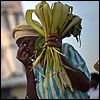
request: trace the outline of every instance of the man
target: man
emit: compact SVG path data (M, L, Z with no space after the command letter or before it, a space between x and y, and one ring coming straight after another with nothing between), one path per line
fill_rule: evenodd
M61 52L67 56L68 58L65 57L61 55L61 59L64 64L75 70L75 72L68 69L65 69L72 84L74 92L71 91L66 81L63 76L63 82L65 90L64 92L63 89L62 89L60 80L59 77L56 85L55 82L55 74L51 75L48 83L46 99L48 98L51 99L78 99L87 98L87 91L89 88L89 84L90 74L87 68L86 64L84 60L74 47L71 45L66 43L62 44L61 33L59 26L57 28L57 33L59 34L51 34L47 36L48 38L48 39L44 41L47 42L46 46L53 46L59 48ZM31 65L32 67L32 63L31 59L29 59L32 55L34 50L35 50L34 46L35 42L38 37L38 33L32 28L28 25L26 21L24 21L13 29L12 34L13 38L16 40L16 44L17 44L19 48L17 54L17 59L21 62L22 62L25 67L26 71L27 85L27 95L29 99L43 99L45 95L44 90L45 92L45 74L42 69L43 69L40 64L40 63L37 64L33 70L29 74L30 68ZM39 23L35 21L38 25Z
M91 79L89 85L90 83L89 87L90 85L88 93L88 98L91 99L99 99L99 75L96 73L91 73Z

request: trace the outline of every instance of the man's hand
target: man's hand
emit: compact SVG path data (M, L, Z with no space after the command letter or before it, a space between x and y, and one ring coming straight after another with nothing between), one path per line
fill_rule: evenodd
M19 61L23 63L24 66L31 66L32 64L32 62L29 58L29 54L25 52L26 44L22 45L21 43L17 52L17 57L16 57Z
M53 33L47 36L48 38L48 39L44 41L48 43L45 45L49 46L53 46L56 47L60 49L61 52L62 48L62 40L61 31L59 27L58 25L57 30L57 34ZM49 42L50 40L50 44Z

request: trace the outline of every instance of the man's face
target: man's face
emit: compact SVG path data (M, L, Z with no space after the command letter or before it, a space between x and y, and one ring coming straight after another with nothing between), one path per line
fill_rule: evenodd
M97 82L96 79L94 79L92 78L89 84L90 84L90 87L94 87Z
M29 54L30 58L32 56L33 52L35 49L35 43L37 39L37 37L29 36L27 37L23 37L18 39L16 43L17 43L18 47L19 47L21 43L22 45L26 44L26 48L22 51L24 51Z

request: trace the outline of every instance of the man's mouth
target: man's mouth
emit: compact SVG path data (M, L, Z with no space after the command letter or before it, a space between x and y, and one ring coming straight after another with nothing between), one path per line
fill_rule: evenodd
M35 54L32 54L30 57L30 59L33 59L35 56Z
M33 62L35 61L34 57L35 59L34 53L33 55L28 58Z
M33 53L31 53L29 58L32 59L36 59L36 55L34 51Z

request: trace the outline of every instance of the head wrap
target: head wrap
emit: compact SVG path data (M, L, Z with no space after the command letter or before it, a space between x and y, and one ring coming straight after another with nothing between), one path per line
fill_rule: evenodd
M16 28L13 28L12 32L12 36L15 40L16 42L19 38L23 37L28 36L33 36L38 37L39 33L29 25L28 24L25 20L24 22L23 22L15 27ZM41 27L40 23L34 20L33 20L37 25Z
M94 65L94 68L97 69L95 70L99 72L99 59Z

